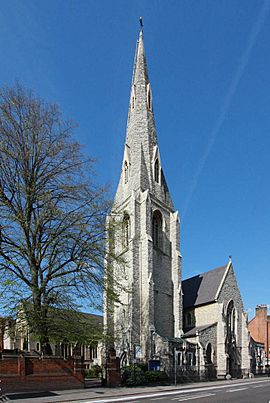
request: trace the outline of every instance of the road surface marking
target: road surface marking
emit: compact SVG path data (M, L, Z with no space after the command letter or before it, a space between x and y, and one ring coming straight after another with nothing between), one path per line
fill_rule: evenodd
M257 385L255 386L251 386L254 388L258 388L266 386L264 385Z
M179 396L175 398L172 398L171 401L177 400L176 401L188 400L192 398L200 398L209 396L214 395L216 394L210 394L212 393L208 394L208 393L206 394L198 394L196 395L192 394L192 395L190 394L182 396Z
M130 396L113 397L109 397L101 399L93 400L78 400L78 402L85 403L102 403L121 402L125 402L137 400L141 399L158 397L165 396L184 394L191 393L208 391L216 389L223 389L231 387L233 385L229 384L220 386L219 385L208 387L197 387L191 389L166 391L155 393L147 393L143 395ZM270 382L270 378L269 380L251 381L250 383L255 384ZM250 382L239 382L234 384L233 386L241 386L244 384L246 384ZM249 384L248 386L253 386Z
M177 401L181 402L183 401L197 399L207 397L215 395L216 394L213 394L209 393L211 394L196 395L183 398L181 398Z
M245 387L244 388L240 388L228 390L227 392L229 393L245 390L249 388Z

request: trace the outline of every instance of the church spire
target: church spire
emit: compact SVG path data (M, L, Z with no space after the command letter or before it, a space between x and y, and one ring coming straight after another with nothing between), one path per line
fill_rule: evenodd
M156 129L154 119L152 100L152 93L149 79L144 46L142 17L140 20L140 28L139 37L137 41L134 62L127 124L126 135L126 140L122 170L119 186L122 188L117 193L128 197L132 191L141 190L148 190L152 193L158 194L162 200L172 206L162 169L157 141ZM124 189L121 187L124 183Z
M147 92L147 88L146 88L149 83L149 81L146 60L144 47L143 32L142 17L140 17L140 28L139 37L137 41L136 49L135 54L133 71L132 82L132 86L140 84L143 88L145 94L141 94L142 96L146 94ZM131 90L131 98L133 94L133 87Z
M127 126L126 143L129 147L136 144L142 146L144 157L148 160L149 164L153 153L153 146L157 144L156 133L152 104L152 95L145 54L142 25L142 18L140 18L140 30L135 53L133 73L130 98L129 110ZM149 178L151 183L151 173L149 172Z

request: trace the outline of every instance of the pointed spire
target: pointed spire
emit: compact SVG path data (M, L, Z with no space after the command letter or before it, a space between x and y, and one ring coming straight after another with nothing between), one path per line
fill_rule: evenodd
M148 75L143 36L143 26L142 17L140 17L140 28L139 37L136 44L131 90L126 135L126 140L123 165L124 168L125 160L129 167L129 178L128 182L123 181L123 167L119 185L120 186L118 194L126 197L133 191L139 189L144 190L148 189L149 191L160 195L160 198L171 206L172 204L168 191L164 176L161 170L161 164L157 142L157 138L152 105L152 93ZM160 170L157 181L154 177L154 165L157 158L159 159L159 164ZM124 184L123 188L120 192L120 188Z
M140 16L140 28L141 32L143 28L143 23L142 16Z
M145 79L145 83L148 84L149 82L147 68L145 54L144 46L143 33L142 17L140 17L140 28L139 37L137 41L135 54L134 63L132 82L133 86L139 79Z
M151 125L153 128L151 131L154 136L151 140L155 143L157 142L156 139L155 129L154 118L152 110L152 97L147 68L144 45L142 26L142 19L140 16L140 30L139 37L137 41L134 62L132 81L130 100L128 120L127 131L127 143L130 143L129 132L130 126L133 126L131 120L134 120L139 115L142 117L144 117L145 123L151 121ZM149 135L149 131L146 127L144 131L145 136Z

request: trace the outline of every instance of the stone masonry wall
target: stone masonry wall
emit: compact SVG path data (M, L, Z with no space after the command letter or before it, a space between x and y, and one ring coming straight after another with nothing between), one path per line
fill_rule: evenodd
M207 347L208 343L211 343L212 349L212 355L213 363L216 367L217 363L217 326L216 324L200 332L200 335L199 340L201 345L203 349L203 353L205 356L205 351Z
M212 303L206 305L200 306L195 308L195 326L202 326L209 325L213 323L217 322L220 320L218 307L216 303Z
M250 365L249 353L248 344L249 343L248 336L248 332L247 325L244 313L244 308L243 303L237 281L234 272L232 265L229 270L218 298L218 303L222 306L223 326L223 337L225 342L226 334L226 319L227 308L230 301L233 300L236 311L236 342L237 346L241 352L241 366L242 372L246 373L250 371L249 365Z
M242 313L244 310L243 304L237 281L232 268L228 272L227 276L225 280L218 299L218 302L223 304L223 311L226 316L227 306L232 299L234 301L234 305L237 311L237 331L236 335L237 339L237 343L240 347L242 344Z

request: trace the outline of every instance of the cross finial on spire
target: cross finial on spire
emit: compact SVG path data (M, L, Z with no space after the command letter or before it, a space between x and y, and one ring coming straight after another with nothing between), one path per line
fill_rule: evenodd
M142 16L140 16L140 27L141 31L143 27L143 23Z

